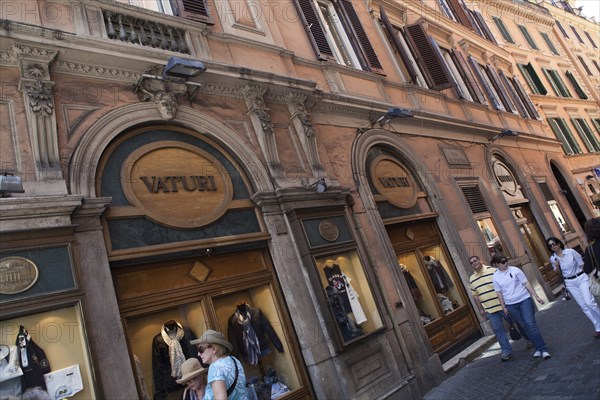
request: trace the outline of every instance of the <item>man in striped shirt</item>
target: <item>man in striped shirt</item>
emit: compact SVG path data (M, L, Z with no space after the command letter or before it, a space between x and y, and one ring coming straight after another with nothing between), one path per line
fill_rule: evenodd
M503 318L506 318L499 301L493 286L493 275L496 269L490 266L484 266L479 256L471 256L468 261L475 271L470 277L470 289L474 298L479 311L482 317L490 320L495 335L500 345L502 351L501 356L501 361L506 361L513 357L512 352L512 347L507 336L503 323ZM529 340L526 346L530 347ZM521 328L519 332L524 332Z

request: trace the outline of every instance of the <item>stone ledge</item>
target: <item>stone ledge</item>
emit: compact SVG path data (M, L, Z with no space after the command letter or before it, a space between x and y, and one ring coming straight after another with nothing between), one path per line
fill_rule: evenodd
M456 370L461 368L469 362L481 354L482 350L487 347L491 344L496 341L495 335L489 335L481 338L472 344L464 350L443 364L443 367L445 374L450 375L457 371Z

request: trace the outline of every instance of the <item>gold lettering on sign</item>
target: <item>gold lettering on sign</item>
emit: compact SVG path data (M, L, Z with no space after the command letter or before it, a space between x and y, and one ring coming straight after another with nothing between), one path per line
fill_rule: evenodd
M0 260L0 294L17 294L25 291L34 285L38 278L38 269L34 262L26 258L13 256L15 257L8 257Z
M140 178L148 190L149 193L157 193L161 191L164 193L174 193L178 192L180 188L188 192L199 191L214 191L218 190L216 185L214 176L151 176L152 177L142 176Z
M505 193L510 196L514 197L520 194L520 189L515 177L508 167L502 162L496 159L493 164L493 169L495 178L501 189Z
M371 178L377 191L387 199L392 204L400 208L411 208L416 204L418 189L412 176L397 160L390 156L386 155L381 155L373 160L370 170Z

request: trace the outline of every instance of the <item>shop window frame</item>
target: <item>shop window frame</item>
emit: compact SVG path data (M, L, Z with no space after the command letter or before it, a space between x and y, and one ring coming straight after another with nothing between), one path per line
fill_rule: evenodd
M537 179L536 182L546 201L546 203L560 231L564 234L570 233L574 233L573 225L566 217L564 211L557 201L549 184L546 180L541 180ZM558 219L561 218L562 222Z

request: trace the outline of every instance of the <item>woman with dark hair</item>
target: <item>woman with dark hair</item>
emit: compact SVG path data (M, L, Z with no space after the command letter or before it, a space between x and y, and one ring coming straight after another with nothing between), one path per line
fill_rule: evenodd
M548 248L553 252L550 261L555 271L560 268L563 277L565 286L585 314L593 324L595 329L594 338L600 338L600 310L589 288L589 276L583 271L584 262L581 256L577 251L565 247L563 242L559 239L555 237L548 237L546 241Z
M535 310L532 298L533 297L541 304L545 303L543 299L539 297L528 281L525 275L519 268L508 265L508 259L501 254L495 253L491 260L491 264L496 270L493 275L493 285L504 313L512 318L519 326L523 327L528 337L533 343L536 350L532 357L542 357L545 359L551 358L550 354L538 328L535 318Z
M588 241L588 245L584 254L584 266L583 271L587 274L594 272L595 268L600 269L600 218L592 218L585 223L584 228L586 236ZM595 258L596 262L593 262Z

